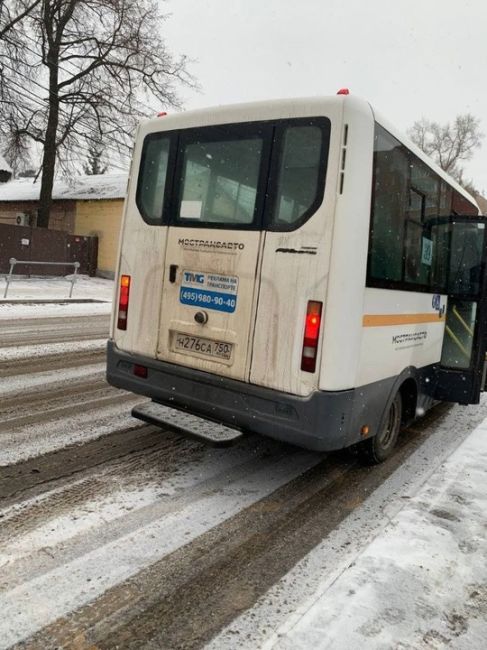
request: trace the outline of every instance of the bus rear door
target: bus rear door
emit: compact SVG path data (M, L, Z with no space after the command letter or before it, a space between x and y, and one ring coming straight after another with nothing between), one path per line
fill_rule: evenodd
M157 354L159 359L239 380L248 381L250 358L250 342L254 325L258 283L258 271L262 242L261 218L268 170L272 131L269 126L255 124L183 130L180 134L175 172L175 188L167 239L158 349Z

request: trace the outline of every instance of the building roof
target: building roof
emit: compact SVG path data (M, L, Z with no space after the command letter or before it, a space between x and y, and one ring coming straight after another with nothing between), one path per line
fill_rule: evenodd
M476 199L481 211L483 215L487 216L487 199L483 196L479 194L476 194Z
M11 168L3 157L0 154L0 171L5 171L11 173L12 173L12 169Z
M53 189L53 200L88 200L121 199L125 198L128 177L128 173L119 173L117 174L87 175L65 180L65 179L56 180ZM34 182L29 178L10 181L0 186L0 201L38 201L40 193L40 181Z

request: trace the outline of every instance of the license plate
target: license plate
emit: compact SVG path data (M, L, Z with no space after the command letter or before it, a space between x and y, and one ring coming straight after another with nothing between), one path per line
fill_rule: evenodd
M191 354L198 354L210 357L227 360L231 359L233 344L184 334L175 332L173 340L173 346L176 351Z

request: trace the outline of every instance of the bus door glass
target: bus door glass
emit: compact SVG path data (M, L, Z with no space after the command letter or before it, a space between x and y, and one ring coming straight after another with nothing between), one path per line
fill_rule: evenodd
M478 403L485 379L485 362L487 327L486 280L486 247L487 219L469 216L465 217L455 215L446 219L441 219L432 228L432 236L434 251L434 266L435 284L442 287L442 292L447 294L446 322L442 352L435 394L437 399L462 403Z

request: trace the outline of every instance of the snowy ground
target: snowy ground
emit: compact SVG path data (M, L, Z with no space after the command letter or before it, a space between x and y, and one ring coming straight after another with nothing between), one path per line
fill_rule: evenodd
M11 302L0 304L0 625L0 649L22 641L23 647L50 648L131 647L205 647L209 650L302 650L312 648L339 650L416 650L445 648L483 650L487 633L487 423L487 399L480 406L448 408L430 424L415 423L389 463L373 469L362 468L351 458L313 454L250 435L232 449L212 450L130 418L130 408L141 398L107 387L104 378L104 352L113 288L112 281L82 277L72 297L108 301L104 303L25 305L21 300L48 300L67 295L69 285L46 279L22 280L12 285Z
M251 625L271 611L267 598L232 624L210 643L209 649L260 647L264 650L301 650L316 649L363 650L414 650L447 648L480 650L486 647L487 631L487 420L485 420L431 476L413 496L403 495L403 506L391 517L383 512L383 526L369 544L365 545L346 566L335 573L322 574L313 595L290 612L280 627L257 644L250 631ZM273 589L273 608L285 607L296 589L296 573L303 582L308 579L310 567L318 567L328 549L325 543L311 552L300 564Z
M78 276L74 286L72 297L73 301L69 301L70 282L63 279L54 278L30 278L14 279L9 286L7 298L3 298L6 283L5 276L0 276L0 319L48 317L53 316L77 316L91 314L110 314L114 287L114 282L110 280L85 276ZM66 301L61 304L27 304L22 301L50 301ZM75 303L78 299L103 301L99 303Z

